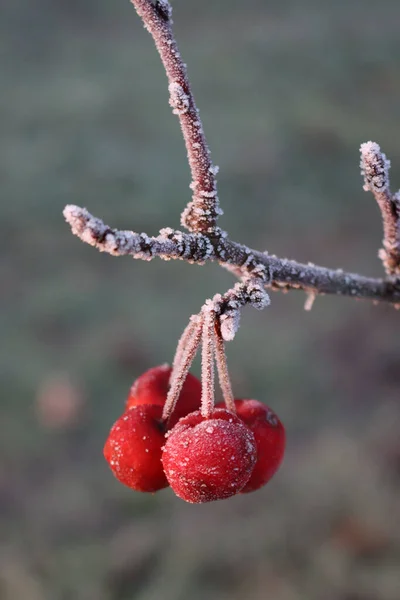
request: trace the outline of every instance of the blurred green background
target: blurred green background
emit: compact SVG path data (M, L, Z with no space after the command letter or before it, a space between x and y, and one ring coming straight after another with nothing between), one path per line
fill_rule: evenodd
M128 0L6 0L1 9L0 175L2 192L0 223L1 336L0 465L0 596L2 600L264 600L397 600L400 596L400 414L399 401L400 315L393 308L339 298L319 297L310 313L303 311L303 293L273 293L271 307L263 312L244 310L240 332L227 350L236 396L259 398L273 407L285 422L289 439L286 459L277 477L260 492L209 505L191 506L174 497L169 489L149 497L131 491L116 482L102 457L102 446L111 424L120 415L131 382L147 368L171 360L176 342L190 315L198 311L204 299L231 286L233 277L213 264L201 268L181 263L143 262L101 255L72 236L61 215L65 203L81 204L113 226L154 234L163 226L179 226L179 214L189 198L189 173L179 126L168 105L166 80L154 47ZM358 144L373 138L393 161L393 187L400 184L399 106L400 102L400 5L397 0L333 2L329 0L252 0L248 2L177 0L173 3L176 34L189 71L215 164L220 165L219 192L225 214L220 223L238 241L288 257L377 276L383 273L376 255L382 237L380 217L372 196L361 190Z

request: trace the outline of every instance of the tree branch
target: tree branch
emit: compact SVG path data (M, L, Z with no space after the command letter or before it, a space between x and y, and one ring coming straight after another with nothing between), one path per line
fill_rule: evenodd
M239 323L239 308L247 303L261 309L269 303L263 287L282 290L301 289L307 293L306 310L310 309L317 294L333 294L388 302L400 306L400 193L392 195L389 188L388 172L390 164L376 143L368 142L361 145L361 167L365 182L364 188L374 194L382 213L384 232L383 249L379 252L388 275L388 279L374 279L351 273L346 273L340 269L332 270L309 263L307 265L253 250L229 239L227 234L215 225L220 212L215 177L217 170L213 165L187 75L186 67L181 58L172 30L172 8L167 0L130 0L153 38L165 69L169 84L170 104L180 121L191 171L193 196L181 216L182 225L190 230L189 234L168 228L162 229L156 237L111 228L82 208L70 205L65 208L64 215L74 234L87 243L115 256L126 255L145 260L158 256L163 259L180 259L199 264L214 260L240 278L242 283L236 285L223 296L217 296L221 333L226 341L233 338Z
M211 237L196 233L184 233L167 228L162 230L159 236L153 237L128 231L120 231L109 227L99 219L94 217L85 209L69 204L64 210L64 215L73 233L83 241L95 247L99 250L115 256L129 255L142 260L150 260L158 256L164 260L175 259L185 260L192 263L203 264L208 261L216 261L240 278L257 276L264 280L267 287L278 289L300 289L313 294L330 294L388 302L394 304L400 304L400 281L392 279L374 279L351 273L346 273L340 269L332 270L309 263L305 265L292 260L284 259L254 250L230 240L226 237Z

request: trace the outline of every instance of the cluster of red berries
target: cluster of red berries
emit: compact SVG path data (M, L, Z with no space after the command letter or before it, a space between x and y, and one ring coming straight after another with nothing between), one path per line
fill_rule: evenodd
M227 410L223 403L216 406L209 417L203 417L199 409L201 400L201 385L199 380L190 374L186 378L176 407L167 422L162 420L162 412L169 387L169 381L172 369L165 365L152 368L137 379L131 388L124 413L112 427L104 448L104 455L117 479L124 484L138 491L154 492L170 485L177 496L188 502L199 503L227 498L241 492L251 492L265 485L277 470L282 460L285 446L285 430L277 416L264 404L256 400L235 400L236 414Z

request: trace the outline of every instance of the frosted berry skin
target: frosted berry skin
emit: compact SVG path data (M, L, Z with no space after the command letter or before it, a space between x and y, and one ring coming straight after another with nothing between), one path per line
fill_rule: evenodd
M155 404L163 407L169 390L169 381L172 370L168 365L161 365L150 369L144 373L135 381L130 390L126 405L126 409L139 405L146 404ZM200 408L201 400L201 383L196 377L189 373L184 383L174 411L168 423L169 427L173 427L180 418Z
M148 404L134 407L126 412L114 423L104 447L104 455L114 475L120 482L137 491L146 492L153 492L169 486L163 470L161 460L162 449L165 439L165 431L161 420L162 406Z
M244 399L242 400L235 400L235 405L237 412L237 416L241 418L246 425L250 428L254 435L257 447L257 461L251 476L248 482L240 492L244 493L255 491L265 485L277 471L282 461L284 455L286 438L285 434L285 430L280 420L270 408L260 401L251 399Z
M198 410L181 419L177 425L168 433L162 456L164 470L170 485L178 497L190 503L201 503L228 498L240 492L249 480L257 459L255 438L249 428L234 414L224 409L214 409L210 418L204 418Z

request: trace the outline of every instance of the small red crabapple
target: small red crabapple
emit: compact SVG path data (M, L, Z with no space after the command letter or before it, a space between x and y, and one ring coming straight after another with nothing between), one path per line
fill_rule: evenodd
M248 399L235 400L235 405L238 417L250 428L254 435L257 447L257 461L253 471L249 480L241 491L243 493L255 491L266 484L278 469L282 461L285 448L285 430L283 425L274 412L267 406L258 400ZM218 404L220 407L223 403Z
M162 461L169 484L179 498L191 503L199 503L228 498L236 494L243 489L250 477L257 459L255 439L249 428L236 416L225 409L214 409L209 418L203 417L199 411L192 413L181 419L177 425L166 435L167 439L162 454Z
M132 385L126 404L126 409L139 405L146 404L155 404L163 407L169 390L169 382L172 368L167 364L151 368L141 375ZM170 418L168 426L171 427L175 425L180 418L199 409L201 401L201 383L196 377L189 373L185 380L175 408Z
M143 492L154 492L168 486L168 482L164 473L161 461L162 447L164 443L165 430L161 418L162 410L161 406L147 404L134 407L126 412L114 423L104 447L104 455L114 475L120 482L133 489Z

